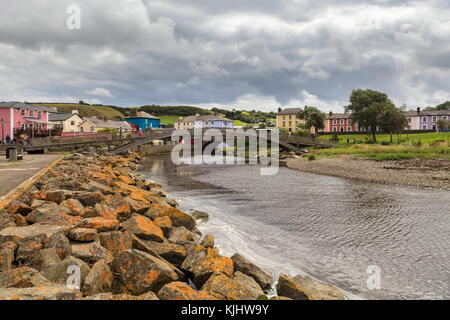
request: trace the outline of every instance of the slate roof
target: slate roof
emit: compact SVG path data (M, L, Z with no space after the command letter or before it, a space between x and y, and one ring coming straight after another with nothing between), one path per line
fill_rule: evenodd
M191 116L185 117L174 122L185 122L204 121L227 121L231 122L233 121L221 115L194 115L196 116Z
M278 115L292 115L297 114L302 110L304 110L301 108L288 108L284 109L279 112L278 111Z
M32 105L26 104L19 102L1 102L0 104L0 108L11 108L28 109L33 110L46 112L53 113L57 113L57 111L53 109L45 107Z

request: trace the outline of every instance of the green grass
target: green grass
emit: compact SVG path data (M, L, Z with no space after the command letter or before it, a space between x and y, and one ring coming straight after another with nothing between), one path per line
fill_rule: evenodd
M449 132L445 133L427 133L409 134L393 135L393 143L397 144L400 137L400 144L406 144L404 145L421 143L424 144L430 144L439 140L450 140L450 133ZM337 135L340 140L340 144L346 145L350 144L354 144L354 141L365 143L372 138L367 135ZM382 142L389 143L390 141L390 134L377 134L377 144L381 144ZM319 137L320 139L324 139L329 140L333 138L333 134L327 134ZM349 140L349 143L346 141Z
M66 113L70 113L74 110L78 110L81 117L94 117L94 116L102 118L106 117L108 119L119 118L123 119L126 117L121 112L111 107L107 106L79 105L81 104L69 104L47 103L38 103L33 105L48 107L56 107L59 112Z
M248 124L242 121L238 120L234 120L234 122L233 120L234 126L244 126L248 125Z
M180 118L180 116L166 115L159 115L161 116L156 116L161 119L161 124L163 124L167 126L173 126L174 122Z
M314 150L314 154L320 157L332 157L348 155L358 158L366 158L378 161L391 160L403 160L420 158L423 159L437 159L437 158L450 160L450 149L448 143L444 143L434 146L425 145L421 146L393 145L389 146L373 145L356 145L346 146L342 145L335 148L327 149Z

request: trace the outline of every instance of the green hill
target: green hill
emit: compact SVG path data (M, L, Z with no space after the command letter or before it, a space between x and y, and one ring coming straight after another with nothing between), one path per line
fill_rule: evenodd
M96 117L110 119L118 118L125 119L125 113L121 112L122 108L111 106L95 105L81 104L59 103L29 103L34 105L48 107L56 107L59 112L66 113L70 113L74 110L78 110L80 117Z

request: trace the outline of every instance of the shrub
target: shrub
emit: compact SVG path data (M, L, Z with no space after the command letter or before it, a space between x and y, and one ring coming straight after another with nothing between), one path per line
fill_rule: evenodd
M316 156L313 154L308 155L307 157L309 161L313 161L316 160Z

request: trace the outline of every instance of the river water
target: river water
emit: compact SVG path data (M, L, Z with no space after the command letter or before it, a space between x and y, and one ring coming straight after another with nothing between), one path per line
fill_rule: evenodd
M275 176L261 176L258 166L219 165L175 166L167 155L150 157L143 164L142 172L149 178L166 185L171 197L179 200L181 209L188 211L196 209L210 213L210 221L199 225L201 232L213 234L222 254L230 256L236 252L244 255L277 278L280 272L293 276L307 274L320 281L332 284L343 290L351 299L450 299L450 192L389 186L306 173L284 168ZM379 275L367 272L370 265L380 269ZM379 290L376 283L374 279L379 279Z

